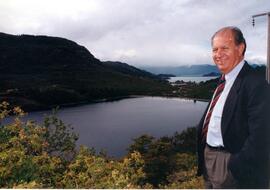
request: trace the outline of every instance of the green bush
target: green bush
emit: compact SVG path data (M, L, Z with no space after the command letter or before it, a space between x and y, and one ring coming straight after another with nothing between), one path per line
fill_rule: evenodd
M33 121L28 121L24 122L19 118L24 116L24 112L18 107L9 110L9 105L6 101L0 104L0 121L11 114L15 116L13 121L9 124L1 125L0 130L0 187L3 188L154 188L202 188L202 179L196 176L196 158L192 151L187 151L186 146L192 144L188 139L193 136L193 129L186 130L183 134L156 139L150 136L144 135L136 139L129 149L129 154L122 159L118 160L110 159L103 155L96 155L94 150L81 146L78 152L75 150L78 137L72 130L71 126L65 124L53 114L45 118L43 124L38 124ZM181 151L175 147L179 146L188 152Z
M78 137L72 131L70 126L66 125L54 115L46 117L43 124L39 125L31 121L24 122L19 118L24 115L23 111L17 107L13 109L8 109L8 103L4 102L0 106L0 115L2 120L10 114L15 114L15 118L13 122L9 124L0 127L0 187L3 188L133 188L152 187L145 183L145 175L143 171L144 162L138 152L134 152L128 155L122 160L110 160L104 157L95 155L93 151L85 147L81 147L78 153L75 150L75 144Z

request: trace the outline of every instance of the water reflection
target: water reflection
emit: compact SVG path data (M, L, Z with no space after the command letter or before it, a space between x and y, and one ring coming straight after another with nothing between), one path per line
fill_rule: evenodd
M172 135L176 131L180 132L188 126L193 126L197 124L207 105L206 102L175 98L149 97L143 97L139 98L132 98L116 101L99 103L63 109L59 110L57 115L66 123L71 124L79 135L78 144L83 144L90 147L94 147L97 150L105 149L110 156L120 157L125 154L128 146L132 143L132 139L144 134L151 135L157 137L168 135ZM24 119L32 119L41 122L44 115L51 113L48 111L44 111L40 112L32 112Z

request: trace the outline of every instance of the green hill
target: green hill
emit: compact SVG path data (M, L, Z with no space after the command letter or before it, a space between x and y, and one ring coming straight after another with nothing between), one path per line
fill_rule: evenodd
M102 62L93 56L85 47L81 46L74 42L63 38L43 36L21 35L13 35L0 33L0 99L8 101L16 105L21 105L25 110L43 109L58 105L84 103L103 99L119 97L131 95L163 95L169 93L171 89L170 85L156 76L147 72L128 65L128 64L117 62Z

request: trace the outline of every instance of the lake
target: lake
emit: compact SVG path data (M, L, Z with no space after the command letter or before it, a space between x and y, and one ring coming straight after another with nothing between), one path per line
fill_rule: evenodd
M198 101L194 102L191 100L175 98L151 97L139 97L137 98L129 98L116 101L91 104L80 106L60 109L57 114L65 123L71 124L79 135L78 145L82 144L89 147L93 147L98 151L105 149L109 156L120 157L126 154L126 150L132 142L133 139L145 134L151 135L155 137L159 137L169 135L169 136L173 135L176 131L180 132L188 127L197 125L208 103ZM34 120L41 122L45 114L52 113L49 111L42 111L38 112L31 112L24 118Z
M169 77L171 78L167 81L172 82L176 82L177 80L181 81L182 80L185 82L190 82L188 81L193 82L199 83L200 82L204 82L208 80L214 79L220 76L208 77L189 77L185 76L187 77Z

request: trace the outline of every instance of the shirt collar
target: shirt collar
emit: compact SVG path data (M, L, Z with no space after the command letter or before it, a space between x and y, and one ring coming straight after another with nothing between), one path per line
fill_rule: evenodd
M236 78L243 66L245 62L243 58L242 61L233 68L229 73L225 74L225 80L229 80L233 78Z

